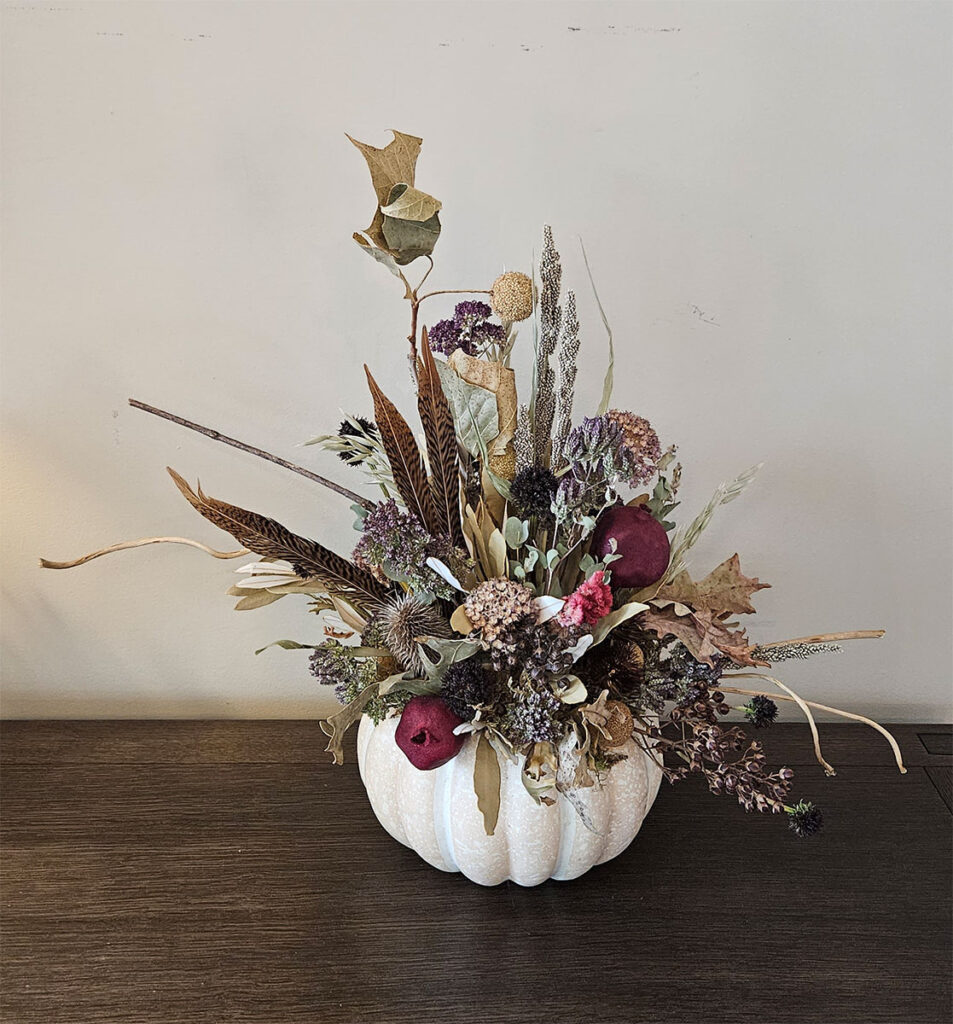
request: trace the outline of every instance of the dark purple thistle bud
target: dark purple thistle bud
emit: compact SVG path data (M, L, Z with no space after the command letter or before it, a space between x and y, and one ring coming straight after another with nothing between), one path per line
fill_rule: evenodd
M775 702L763 695L758 695L751 698L743 709L747 720L757 728L767 727L776 720L778 713L778 708Z
M822 826L823 818L821 810L812 802L802 801L790 808L785 808L789 817L789 828L797 835L802 838L810 837L818 833Z

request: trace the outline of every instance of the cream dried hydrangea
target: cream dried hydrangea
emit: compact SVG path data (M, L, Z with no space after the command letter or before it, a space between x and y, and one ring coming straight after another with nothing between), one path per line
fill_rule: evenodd
M534 291L532 279L520 272L506 272L496 279L490 289L491 309L505 323L518 322L526 319L532 314L534 305Z
M481 630L483 638L490 646L499 649L505 645L505 636L513 627L530 620L535 621L537 617L533 591L523 584L503 578L498 578L481 583L470 592L465 603L465 613L472 626Z

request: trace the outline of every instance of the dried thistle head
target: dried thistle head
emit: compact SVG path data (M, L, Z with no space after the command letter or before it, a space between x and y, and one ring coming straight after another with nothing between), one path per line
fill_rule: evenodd
M447 639L452 635L449 623L435 606L424 604L412 595L406 594L383 605L376 618L385 632L388 647L402 668L420 674L424 672L424 665L420 655L417 637L430 636Z
M526 319L533 313L534 299L533 281L526 275L519 272L506 272L496 279L490 290L491 307L498 317L505 323L518 322Z

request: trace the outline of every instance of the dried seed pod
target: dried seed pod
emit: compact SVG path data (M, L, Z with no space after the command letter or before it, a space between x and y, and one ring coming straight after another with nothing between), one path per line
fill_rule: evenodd
M515 322L525 320L532 314L534 302L534 292L532 280L525 274L518 272L505 272L493 284L490 291L491 306L494 313L505 323Z
M631 738L634 726L633 716L628 706L621 702L615 701L607 701L606 706L608 717L603 728L606 735L606 744L610 747L621 747Z

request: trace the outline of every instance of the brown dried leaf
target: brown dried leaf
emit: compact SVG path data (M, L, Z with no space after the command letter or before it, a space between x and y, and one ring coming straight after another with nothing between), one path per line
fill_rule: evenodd
M732 614L751 614L756 611L750 600L751 595L758 590L771 587L755 578L748 578L741 573L739 556L737 552L697 583L693 581L687 571L682 571L668 584L659 589L655 600L660 603L670 601L687 605L696 611L711 611L717 615Z
M393 140L383 148L378 148L359 141L348 135L349 140L359 149L365 158L369 169L373 186L377 195L379 207L387 205L391 191L396 184L405 183L409 186L414 186L415 166L422 144L421 138L392 130Z

